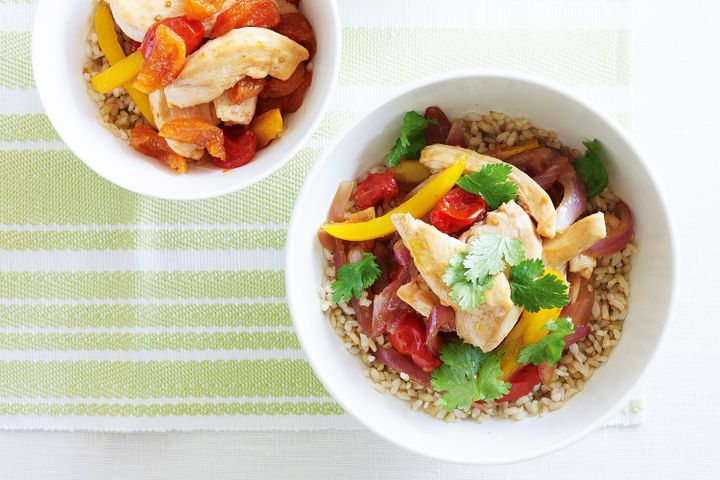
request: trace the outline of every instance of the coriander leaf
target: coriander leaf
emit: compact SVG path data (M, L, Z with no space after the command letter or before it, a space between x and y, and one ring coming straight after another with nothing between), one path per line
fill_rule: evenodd
M457 302L461 309L467 311L474 310L485 302L484 293L491 288L493 284L493 277L486 277L486 281L482 283L466 280L460 281L453 284L450 291L450 297Z
M337 276L332 286L333 295L333 299L336 303L342 301L347 302L354 298L361 298L363 291L370 287L380 277L381 273L380 269L376 262L376 257L372 254L364 252L361 258L357 263L348 263L340 267L337 272Z
M433 119L428 119L415 111L408 111L403 118L403 125L400 136L387 156L387 162L388 166L393 167L398 165L402 159L418 159L422 150L427 144L425 133L428 125L438 123Z
M461 177L457 182L460 187L469 192L483 197L491 210L495 210L502 204L508 202L517 198L518 185L507 179L512 169L510 165L502 163L485 165L478 172L468 174Z
M479 398L478 383L473 375L469 377L460 369L453 368L448 365L443 365L432 373L431 384L438 391L445 392L441 398L441 404L446 410L451 411L457 408L465 409L470 407L472 403Z
M478 371L478 391L479 395L478 399L485 401L497 399L508 393L510 389L510 383L503 380L504 373L500 366L500 361L504 352L498 350L489 355L482 363Z
M487 234L479 237L471 242L468 253L462 263L467 270L465 276L468 280L481 282L485 281L486 277L492 276L505 270L507 264L514 265L522 261L525 253L522 242L518 239L512 240L500 234Z
M462 371L469 377L475 377L481 364L489 354L464 342L458 338L456 338L444 345L441 351L440 357L445 365Z
M575 169L580 176L585 186L587 198L590 199L598 195L608 186L609 180L608 173L600 157L603 155L604 150L599 140L583 141L586 148L584 156L577 160L575 164Z
M540 340L534 344L526 346L519 354L518 359L519 363L538 365L545 363L552 365L556 364L560 359L565 346L565 337L570 334L574 333L574 326L572 321L563 317L555 321L551 320L542 328L551 332Z
M466 281L465 272L464 261L466 257L466 253L462 253L455 255L446 269L442 279L447 286L451 286L456 283Z
M509 279L511 290L511 298L514 304L522 307L529 312L536 312L542 309L563 307L568 304L568 289L564 281L551 273L545 271L542 261L538 259L525 260L511 268Z

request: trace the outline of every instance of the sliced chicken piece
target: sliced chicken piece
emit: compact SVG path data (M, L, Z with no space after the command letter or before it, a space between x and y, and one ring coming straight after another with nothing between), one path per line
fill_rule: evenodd
M519 239L524 246L526 258L542 258L542 243L535 231L534 225L528 214L516 202L512 201L502 205L496 210L489 213L485 223L475 225L462 235L459 238L469 244L473 240L484 234L500 234L505 236L510 239Z
M499 272L494 278L493 286L485 295L486 303L471 312L463 311L450 296L450 288L443 282L442 278L449 263L457 254L466 251L468 247L465 243L439 231L432 226L407 214L395 214L391 218L405 245L410 251L420 275L442 304L451 306L457 313L456 320L456 328L460 337L486 351L496 347L513 327L521 311L514 306L510 298L510 286L504 274Z
M526 208L537 223L537 230L540 235L552 239L556 233L557 215L552 201L547 193L530 177L519 169L511 165L512 170L508 178L518 185L518 202ZM426 147L422 152L420 162L427 167L434 171L443 170L453 164L461 157L466 157L466 172L477 172L485 165L497 163L505 163L498 159L488 156L479 154L471 150L458 147L437 144Z
M423 316L428 318L432 310L440 301L421 276L417 275L410 282L397 289L397 296Z
M488 352L496 348L510 332L517 322L522 311L519 307L515 306L510 299L510 287L505 275L499 274L495 277L495 282L493 286L486 294L486 303L471 312L457 311L455 324L458 335L465 341L479 347L483 352Z
M597 241L605 238L607 232L603 213L599 212L577 221L553 239L546 240L543 244L543 261L546 268L562 272L565 268L566 263L589 248Z
M581 254L572 258L569 262L569 272L579 273L583 277L587 279L591 277L593 271L597 263L596 258L587 255Z
M214 124L218 123L211 104L208 103L186 108L170 107L167 103L163 89L159 89L149 95L150 104L156 125L158 129L171 120L179 118L196 118ZM173 140L167 140L168 144L173 151L186 158L200 159L204 156L205 149L196 145L192 144L181 143Z
M158 19L180 16L184 14L183 0L106 0L110 7L115 21L122 31L129 37L138 42L142 42L147 31Z
M212 101L234 85L245 75L255 78L263 78L269 75L282 80L287 80L295 70L300 62L307 60L309 56L308 51L299 44L284 36L264 28L247 27L237 29L208 42L188 58L183 69L177 79L164 90L169 104L182 107L187 107Z
M217 117L224 122L231 125L239 124L242 125L248 125L252 120L255 114L258 98L257 96L248 99L237 103L232 102L229 91L227 91L213 101Z

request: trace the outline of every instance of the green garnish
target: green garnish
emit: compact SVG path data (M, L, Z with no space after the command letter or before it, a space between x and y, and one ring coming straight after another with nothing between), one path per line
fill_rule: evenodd
M575 168L582 180L585 186L587 198L590 199L598 195L608 186L609 180L608 173L600 157L604 154L604 149L599 140L583 141L586 148L584 156L577 160L575 164Z
M425 133L428 125L438 123L433 119L429 119L414 111L408 111L403 118L403 125L400 136L387 156L387 165L391 167L397 166L402 159L418 159L422 150L427 144Z
M574 326L572 321L564 316L554 321L551 320L542 328L552 333L548 334L536 343L525 347L519 354L518 359L519 363L538 365L545 363L552 365L556 364L562 356L563 351L565 347L565 337L574 333Z
M355 263L348 263L342 266L338 269L336 279L332 284L333 298L334 302L348 302L353 298L360 299L365 290L374 284L381 275L381 271L376 262L376 257L370 253L363 253L361 259Z
M511 240L501 234L488 234L471 241L468 252L456 255L448 266L442 281L451 288L450 295L459 305L461 309L468 311L473 310L485 302L484 294L493 286L493 276L505 270L507 265L514 265L522 261L524 257L524 248L519 239Z
M517 199L518 185L507 179L512 169L510 165L499 163L486 165L477 172L468 174L461 177L457 182L460 187L469 192L477 195L481 195L491 210L495 210L502 204Z
M542 309L563 307L568 304L568 287L562 279L546 271L541 260L535 259L533 260L525 260L511 267L509 278L511 289L511 298L514 304L521 307L530 312L536 312Z
M440 357L444 364L432 373L431 385L438 391L444 392L441 398L441 405L450 412L456 408L469 408L473 402L480 400L487 401L493 400L501 397L509 392L510 384L502 380L503 374L500 363L503 351L498 351L485 353L477 347L464 343L459 339L455 339L442 347Z

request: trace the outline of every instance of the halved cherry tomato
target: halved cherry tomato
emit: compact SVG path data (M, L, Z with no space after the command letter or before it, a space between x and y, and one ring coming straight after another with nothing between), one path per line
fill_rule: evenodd
M257 138L254 132L240 126L224 127L224 143L226 154L226 160L224 161L217 158L212 158L213 165L219 168L228 170L240 167L252 161L255 155L257 148Z
M146 34L142 44L141 49L144 58L147 59L153 47L154 47L157 27L162 24L168 27L180 36L184 41L186 48L186 55L189 55L195 51L201 46L204 35L204 27L201 21L193 20L189 20L183 16L177 17L167 18L153 24Z
M524 367L512 376L509 380L511 387L509 392L495 401L499 403L516 400L530 393L536 385L542 382L538 366L529 364Z
M459 187L456 187L448 192L438 203L433 209L430 215L430 220L433 226L445 233L455 233L460 231L472 224L483 219L487 212L487 206L482 196L476 195L466 191Z
M354 195L355 204L358 209L365 209L374 206L383 200L390 202L397 196L399 189L396 177L393 171L380 174L369 174L367 178L357 186Z
M417 313L409 311L403 311L402 318L398 321L394 332L389 335L389 339L395 349L399 352L405 355L410 356L415 364L427 372L431 372L440 367L442 363L439 358L430 352L426 344L426 328L421 318Z

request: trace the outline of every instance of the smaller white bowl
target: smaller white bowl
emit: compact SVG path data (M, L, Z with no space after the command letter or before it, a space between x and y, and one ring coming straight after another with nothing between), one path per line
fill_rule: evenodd
M302 3L301 11L311 23L316 34L318 49L313 61L314 67L313 83L300 110L286 118L287 130L280 139L258 153L252 163L228 172L210 167L190 169L186 175L179 175L156 160L139 154L98 122L98 107L88 96L81 68L86 61L84 46L91 27L96 0L39 0L36 10L32 46L33 67L36 86L49 119L67 146L89 167L106 179L133 192L166 199L201 199L227 194L252 184L271 174L292 158L316 128L332 95L339 71L341 48L341 28L335 0L315 0Z
M293 320L300 342L318 378L342 407L374 432L404 448L442 460L474 464L498 464L520 461L550 453L579 439L601 426L609 416L627 402L632 390L655 355L668 324L675 284L675 256L670 225L664 199L652 175L652 163L645 161L622 128L613 119L557 86L519 74L468 71L448 74L406 88L346 129L318 162L308 177L296 203L286 245L286 286ZM635 243L640 250L633 256L629 312L620 342L603 365L585 385L584 390L573 397L559 410L540 418L529 418L522 421L492 420L480 424L470 421L451 423L441 422L422 412L414 412L398 398L376 392L371 381L363 376L364 365L357 357L349 354L321 311L317 292L325 262L316 232L324 220L339 182L356 177L382 161L398 135L403 113L409 110L423 111L428 105L438 105L452 118L470 111L485 112L491 110L527 117L536 126L557 131L560 139L569 146L582 148L581 141L593 137L601 140L609 155L610 186L633 210L636 223Z

